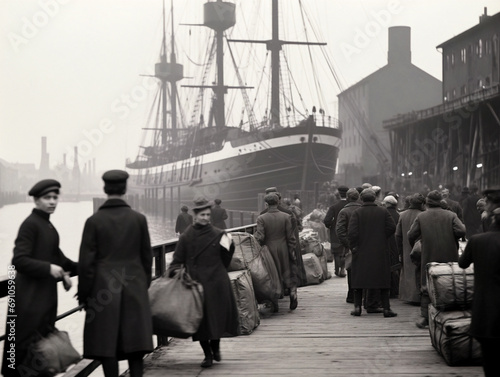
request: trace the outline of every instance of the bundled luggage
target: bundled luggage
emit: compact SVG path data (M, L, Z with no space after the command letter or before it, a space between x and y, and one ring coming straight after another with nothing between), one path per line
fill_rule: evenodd
M306 254L302 255L303 262L306 274L306 285L310 285L319 284L324 281L323 270L320 262L318 258L315 254L311 253Z
M282 287L278 272L273 259L267 247L261 247L253 235L241 232L231 233L235 246L235 252L231 261L228 271L240 271L246 269L250 271L254 290L256 298L259 303L268 302L272 302L275 306L282 292Z
M468 334L471 323L471 312L467 310L465 311L441 311L431 304L429 306L429 328L432 344L437 351L445 360L449 366L462 365L476 365L481 363L481 351L480 344L472 337Z
M323 246L320 242L317 232L316 232L311 229L305 229L299 233L299 238L302 254L312 253L319 257L323 254Z
M251 334L260 323L260 319L250 273L248 270L243 270L239 271L228 272L239 314L240 330L240 335L246 335Z
M474 276L473 265L465 269L460 268L456 262L448 263L427 263L427 288L432 305L438 309L442 310L465 309L469 309L472 305L474 286Z

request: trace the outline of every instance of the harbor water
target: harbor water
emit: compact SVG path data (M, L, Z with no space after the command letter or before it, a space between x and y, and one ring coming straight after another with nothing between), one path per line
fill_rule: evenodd
M56 211L51 217L51 221L58 231L60 239L60 247L67 257L75 261L78 259L81 237L86 219L93 214L93 205L91 201L84 201L80 202L60 202ZM14 243L20 225L31 212L34 206L32 202L4 205L0 210L0 248L1 252L0 265L0 277L6 277L7 269L11 262ZM80 311L56 323L57 328L68 332L72 343L79 352L83 352L83 337L84 311ZM175 238L174 221L164 220L160 217L148 216L148 225L152 244L157 244ZM59 300L58 309L59 315L79 305L75 297L77 291L78 277L72 277L73 286L68 292L64 291L62 284L58 284L58 296ZM0 303L0 312L1 334L5 333L6 304L7 298L1 298ZM126 368L126 363L120 363L120 373ZM95 373L95 376L101 375L101 367ZM0 348L3 352L3 342L0 342ZM23 292L16 292L18 296Z

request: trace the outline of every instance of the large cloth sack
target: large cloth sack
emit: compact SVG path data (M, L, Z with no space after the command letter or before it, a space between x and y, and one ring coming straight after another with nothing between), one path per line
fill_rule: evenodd
M481 351L480 344L472 337L468 334L471 322L471 311L440 311L430 303L429 310L429 328L432 345L445 360L447 364L451 366L460 365L476 365L481 363Z
M306 278L307 280L306 285L310 285L319 284L324 281L323 272L320 262L317 256L313 253L303 254L302 257L304 266L306 274Z
M474 285L474 273L472 265L465 270L459 267L457 262L452 262L448 263L427 263L427 289L432 304L438 309L442 310L465 309L469 309L472 305Z
M239 313L240 333L242 335L247 335L252 333L256 327L258 327L260 323L260 319L256 300L252 284L252 279L249 270L243 270L241 271L234 271L228 273L235 299L236 299L237 308Z
M327 280L331 278L331 273L328 272L327 256L326 249L325 249L322 244L323 250L323 251L322 255L318 257L322 269L323 277L324 280Z
M260 245L253 235L243 232L232 232L231 235L234 242L235 247L235 251L228 269L229 272L234 271L239 271L248 268L248 263L254 259L259 253L261 249Z
M316 256L320 257L323 253L323 246L320 242L318 235L318 233L310 229L305 229L299 233L299 237L301 249L302 254L314 253Z
M329 242L323 242L322 244L326 254L327 258L327 262L330 263L334 261L334 257L332 252L331 251L331 243Z
M256 299L258 303L271 302L276 305L282 291L282 287L277 268L270 252L266 245L260 249L259 254L252 260L248 262L248 268L250 272Z
M55 328L45 336L35 336L36 340L29 347L27 356L23 363L18 367L21 375L37 375L54 376L59 373L65 372L69 366L81 360L81 356L72 345L67 332L58 330Z
M180 338L187 338L196 333L201 323L203 316L203 302L204 298L202 285L190 277L185 267L181 267L175 274L173 278L165 276L159 278L153 281L148 291L151 308L153 324L153 333L158 335L167 336L172 336Z

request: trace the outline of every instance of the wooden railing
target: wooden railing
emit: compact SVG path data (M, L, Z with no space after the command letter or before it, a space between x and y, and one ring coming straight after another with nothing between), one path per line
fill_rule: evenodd
M173 252L175 249L178 239L177 238L152 246L153 256L153 267L154 269L153 280L163 275L166 270L166 262L165 258L166 254ZM100 362L96 360L83 359L80 363L68 371L65 375L65 377L85 377L91 374L100 364ZM253 224L228 229L227 232L244 232L253 234L256 228L256 224L252 223ZM8 295L8 282L9 280L7 276L0 277L0 298L7 297ZM67 317L83 309L83 305L78 306L57 316L56 321ZM170 340L162 336L157 336L158 347L159 346L167 345ZM0 337L0 341L5 340L6 336L5 334Z

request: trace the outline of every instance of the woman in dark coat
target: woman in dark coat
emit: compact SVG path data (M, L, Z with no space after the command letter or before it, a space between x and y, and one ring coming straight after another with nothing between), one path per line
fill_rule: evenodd
M211 204L205 198L199 198L194 203L194 224L188 227L180 237L168 273L171 277L182 264L186 265L188 272L192 278L202 284L204 293L204 314L202 322L198 330L193 336L193 341L199 341L204 353L205 357L201 364L202 367L211 367L214 361L221 361L220 348L220 338L224 335L239 335L239 317L227 270L234 252L234 244L226 233L210 224Z
M122 197L126 190L126 180L129 174L120 170L112 170L102 175L105 182L104 189L109 199L101 206L97 212L87 220L84 228L80 250L78 299L81 303L86 305L86 317L84 331L84 357L101 360L105 377L118 377L118 359L128 359L131 377L142 376L143 358L144 354L153 351L152 334L152 321L148 294L148 290L151 280L152 254L146 218L141 214L132 210Z
M390 288L390 256L388 250L388 238L394 234L396 226L390 214L384 207L378 206L375 202L376 196L374 191L370 189L364 189L361 194L363 205L353 213L349 221L348 232L349 247L352 251L352 286L354 290L354 310L351 314L359 317L361 313L362 289L380 289L383 308L384 317L393 317L397 314L391 311L389 302Z
M9 377L23 375L37 376L40 372L36 370L36 365L21 365L27 355L29 346L37 332L44 337L54 327L57 313L58 298L57 291L57 284L66 274L76 275L77 264L66 258L59 248L59 234L50 221L50 214L54 213L57 205L60 185L57 181L50 179L38 182L30 191L29 195L34 197L36 207L31 214L22 224L15 242L14 255L12 261L17 273L15 280L15 303L13 312L9 311L8 315L17 315L17 317L8 317L8 321L13 320L15 324L15 353L13 361L6 360L10 357L8 350L11 342L5 340L2 374Z
M393 234L389 239L390 264L391 270L391 285L390 298L397 298L399 294L399 281L401 265L399 259L399 255L396 243L396 239ZM400 215L397 210L397 200L393 195L389 195L384 198L383 203L386 207L392 218L395 224L398 224Z
M483 366L486 377L500 376L500 365L497 360L500 353L500 240L500 208L496 208L493 212L494 223L488 232L473 236L469 239L464 252L459 259L459 266L464 269L474 262L474 297L472 309L472 318L470 332L481 344L483 360ZM500 206L500 200L496 205Z

